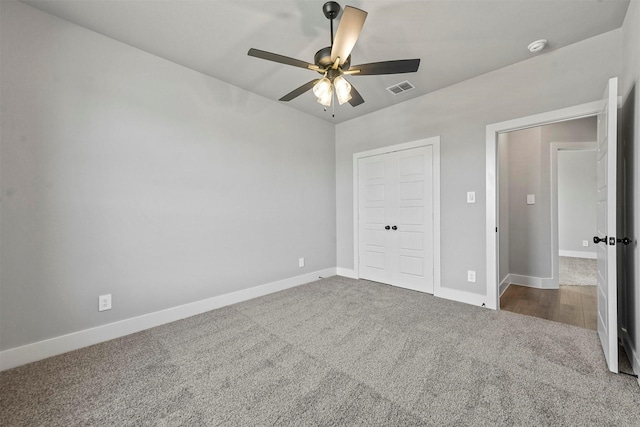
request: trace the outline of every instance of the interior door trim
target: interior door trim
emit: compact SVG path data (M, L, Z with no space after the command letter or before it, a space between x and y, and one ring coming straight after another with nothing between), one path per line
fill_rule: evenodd
M599 114L604 104L601 100L566 108L492 124L486 125L486 261L487 307L495 310L499 310L499 270L498 261L499 257L498 236L498 191L497 146L498 134L570 120L592 116Z

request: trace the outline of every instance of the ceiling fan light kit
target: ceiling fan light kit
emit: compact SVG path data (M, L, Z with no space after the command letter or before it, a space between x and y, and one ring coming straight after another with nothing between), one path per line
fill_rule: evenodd
M282 97L280 101L287 102L301 95L311 89L321 105L327 107L331 105L335 93L339 105L349 102L354 108L365 101L352 84L347 81L344 76L396 74L414 72L419 69L420 59L400 60L387 61L351 66L351 53L357 41L367 16L367 12L350 6L344 8L335 36L333 32L333 21L339 15L341 8L337 2L330 1L323 4L323 15L330 20L331 38L331 46L322 48L314 55L314 64L277 54L252 48L248 51L248 55L258 58L315 71L324 76L308 82Z

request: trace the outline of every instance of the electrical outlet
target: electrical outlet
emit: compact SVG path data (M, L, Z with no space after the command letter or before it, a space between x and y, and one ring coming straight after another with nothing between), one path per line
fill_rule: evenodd
M535 203L535 194L527 194L526 201L527 205L534 205Z
M582 246L584 247L588 247L589 245L589 241L587 240L583 240L582 242Z
M304 257L300 257L302 258L299 258L299 267L301 268L305 266L305 261Z
M101 311L110 310L112 307L112 303L111 294L105 294L107 295L103 295L99 296L99 303L98 310Z
M467 281L470 282L475 283L476 281L476 272L471 270L467 271Z

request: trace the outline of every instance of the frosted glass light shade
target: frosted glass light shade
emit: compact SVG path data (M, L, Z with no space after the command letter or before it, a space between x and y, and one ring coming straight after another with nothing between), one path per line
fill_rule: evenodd
M316 101L326 107L330 106L332 101L333 95L333 91L331 87L330 90L322 95L322 97L319 97Z
M319 82L314 85L313 90L314 95L318 98L318 102L325 106L330 106L333 92L333 88L331 82L328 78L324 77Z
M352 98L351 93L351 86L348 81L341 76L339 76L334 79L334 85L336 93L337 98L340 105L341 105L348 101Z

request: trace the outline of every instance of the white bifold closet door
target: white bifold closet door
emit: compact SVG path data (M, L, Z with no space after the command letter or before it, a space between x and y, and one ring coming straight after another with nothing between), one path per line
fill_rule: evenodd
M434 232L433 209L434 186L433 171L433 145L384 154L358 159L359 273L361 278L428 293L433 293L434 281L434 257L433 236Z

